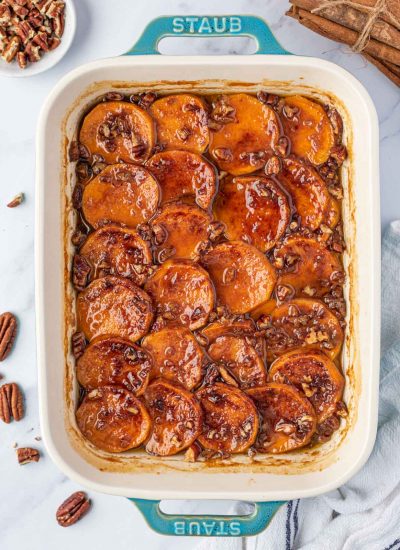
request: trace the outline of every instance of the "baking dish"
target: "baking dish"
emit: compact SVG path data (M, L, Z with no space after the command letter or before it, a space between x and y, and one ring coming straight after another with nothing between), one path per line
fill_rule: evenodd
M40 411L43 437L49 454L67 476L93 490L133 498L154 528L166 534L232 536L255 534L263 529L281 501L317 495L338 487L358 471L368 457L375 439L378 400L380 311L380 246L377 115L370 98L358 81L347 72L331 63L317 59L288 55L274 39L268 27L261 19L251 16L163 17L152 22L127 56L90 63L73 71L63 78L48 97L40 115L37 139L36 249L36 297ZM207 465L203 463L186 464L179 457L163 460L137 453L109 457L85 444L76 428L73 413L78 391L68 344L74 321L68 270L72 250L68 246L74 216L69 202L75 178L66 158L67 145L84 110L100 96L110 90L137 91L155 89L170 92L187 90L207 92L236 91L256 91L262 88L273 93L301 93L335 104L344 120L349 159L343 171L344 200L343 215L345 236L348 247L344 259L348 282L346 288L348 327L343 353L347 382L345 398L349 404L349 417L332 440L320 447L285 455L255 459L233 458L226 462ZM162 36L252 36L258 43L258 56L177 57L157 55L157 45ZM257 502L254 514L239 518L191 518L168 516L159 511L159 499L238 499Z

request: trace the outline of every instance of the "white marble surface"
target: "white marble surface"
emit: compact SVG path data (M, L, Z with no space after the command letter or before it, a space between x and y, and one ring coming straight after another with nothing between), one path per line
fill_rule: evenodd
M59 65L47 73L27 79L0 79L0 251L0 311L15 311L20 321L20 331L14 352L0 367L4 381L18 381L24 389L27 402L27 415L21 422L0 426L0 549L5 550L19 550L27 547L31 550L62 550L92 547L101 550L111 547L115 550L193 548L195 540L163 538L150 531L137 511L126 499L92 494L93 510L83 521L68 529L59 528L54 518L56 508L65 497L79 488L65 477L50 461L41 443L33 440L39 433L35 355L34 294L34 175L35 129L38 113L45 97L62 75L80 64L98 58L114 56L127 50L150 19L162 14L225 13L248 13L262 15L270 24L275 34L285 48L295 53L316 56L331 60L346 68L362 81L374 100L380 119L382 222L384 228L390 220L400 217L400 183L397 168L400 151L400 94L398 89L358 55L305 29L283 15L287 4L281 0L231 0L227 2L212 0L194 1L164 0L147 0L143 2L132 0L75 0L78 14L77 36L69 53ZM246 42L201 41L191 44L185 43L185 52L217 53L236 52L248 47ZM21 468L17 463L13 446L15 441L21 446L37 446L43 453L42 461ZM12 211L5 206L14 195L22 190L26 195L26 203ZM180 43L168 43L168 52L181 53L183 49Z

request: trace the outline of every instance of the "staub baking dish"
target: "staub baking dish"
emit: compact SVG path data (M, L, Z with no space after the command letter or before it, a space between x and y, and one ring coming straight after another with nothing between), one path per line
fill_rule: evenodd
M379 361L380 263L378 152L378 127L375 109L366 91L354 77L336 65L319 59L288 55L275 40L268 27L261 19L250 16L192 17L163 17L152 22L134 47L126 56L94 62L74 70L61 80L47 99L40 116L37 138L36 251L36 297L40 411L43 437L49 454L64 473L89 489L133 498L153 528L165 534L187 535L239 536L254 534L263 529L281 502L288 499L314 496L338 487L356 473L367 459L374 443L377 417ZM76 320L68 272L73 252L69 245L73 224L71 197L75 176L67 161L67 149L83 112L107 91L120 91L134 93L149 89L170 93L186 91L206 93L266 90L271 93L288 94L299 93L335 105L344 120L345 140L349 153L342 175L344 189L343 220L347 249L344 259L346 273L347 329L343 354L349 415L333 438L322 446L286 455L247 458L242 456L211 464L184 462L180 456L161 459L138 452L110 456L85 442L76 427L74 412L79 393L68 343ZM175 57L158 55L157 44L165 36L238 36L252 36L258 44L257 56ZM253 514L243 517L202 517L172 516L161 513L159 499L239 499L257 503Z

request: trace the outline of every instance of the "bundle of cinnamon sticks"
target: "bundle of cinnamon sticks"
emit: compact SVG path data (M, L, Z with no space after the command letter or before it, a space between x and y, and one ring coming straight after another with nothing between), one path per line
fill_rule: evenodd
M333 40L347 44L355 51L360 53L398 86L400 86L400 0L290 0L292 6L286 14L296 19L303 25L316 32Z

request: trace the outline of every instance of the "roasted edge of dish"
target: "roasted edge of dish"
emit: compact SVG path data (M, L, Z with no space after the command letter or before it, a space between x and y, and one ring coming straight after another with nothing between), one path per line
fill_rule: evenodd
M129 83L121 82L114 83L110 82L96 83L78 98L64 119L63 168L63 179L61 188L64 218L64 233L63 237L64 261L65 320L64 347L67 360L65 381L66 399L66 421L67 429L74 447L92 464L102 470L123 472L134 471L139 468L141 472L165 471L169 469L199 471L229 471L252 472L258 471L278 473L303 473L324 468L335 460L334 455L337 448L355 422L357 411L357 398L360 388L360 377L354 371L359 369L358 361L356 321L357 317L356 304L356 286L354 238L354 200L351 183L353 165L351 159L351 133L350 118L345 108L338 99L333 96L305 86L295 87L290 83L264 82L251 84L223 81L191 82L161 84L157 82L133 86ZM235 456L225 460L202 462L191 464L184 463L181 456L162 458L150 456L140 451L127 452L122 455L111 455L98 450L84 440L75 424L74 413L74 405L77 392L77 385L69 351L69 338L74 329L75 322L74 299L69 276L69 264L72 256L68 238L72 230L73 213L70 204L71 191L74 181L68 173L67 148L68 142L73 139L73 132L82 113L90 108L99 96L110 90L131 93L154 89L160 91L163 95L187 91L200 94L213 93L256 92L261 89L283 95L301 94L335 106L345 121L345 133L344 140L349 152L349 161L345 169L342 168L342 183L345 193L343 208L345 213L343 219L350 223L344 223L345 239L347 246L347 252L344 256L344 264L347 276L345 295L347 306L347 326L343 353L346 376L345 400L351 394L349 416L346 422L328 443L291 454L257 456L251 459L246 456ZM353 261L349 265L349 256ZM349 357L352 357L349 369Z

